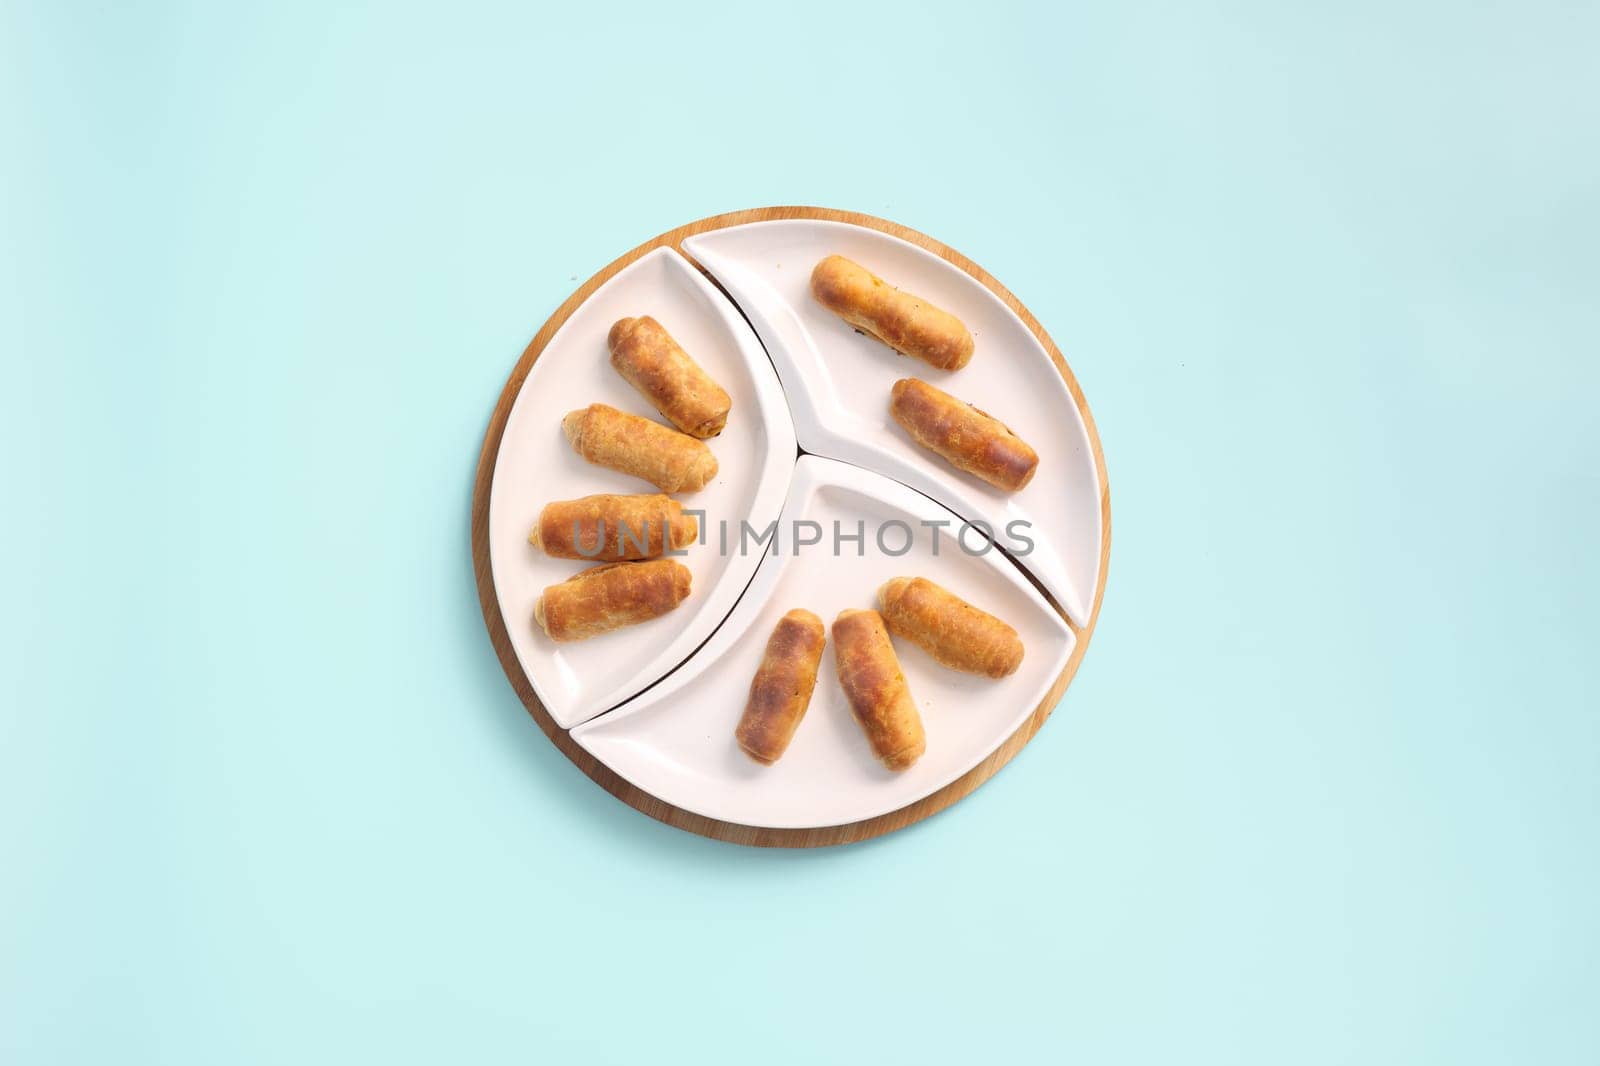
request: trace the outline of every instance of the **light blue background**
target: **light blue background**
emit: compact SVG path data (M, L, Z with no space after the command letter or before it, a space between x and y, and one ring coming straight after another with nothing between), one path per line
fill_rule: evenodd
M1600 729L1596 680L1600 427L1600 10L1552 3L1132 3L1086 5L963 4L921 13L844 4L441 6L59 4L7 7L0 31L0 201L5 702L0 755L0 1059L8 1063L591 1062L1592 1063L1600 1059ZM755 852L651 823L590 784L529 722L489 650L468 565L468 501L481 433L506 374L530 335L579 281L646 236L719 210L795 201L871 211L934 234L993 270L1036 313L1069 356L1097 415L1112 478L1115 530L1109 593L1084 669L1042 736L979 794L926 824L871 844L814 853Z

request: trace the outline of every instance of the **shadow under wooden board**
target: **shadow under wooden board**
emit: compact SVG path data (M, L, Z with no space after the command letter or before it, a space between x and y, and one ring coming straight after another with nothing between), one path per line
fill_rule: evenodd
M536 723L566 757L606 791L642 813L679 829L738 844L767 847L813 847L861 841L911 825L946 808L974 791L1010 761L1036 734L1064 694L1089 646L1103 599L1111 538L1109 490L1100 440L1083 393L1057 347L1030 312L990 274L955 250L915 230L866 214L815 207L767 207L717 215L670 230L625 253L585 281L542 326L519 359L496 404L481 449L472 502L472 557L482 612L494 648L512 686ZM886 233L932 252L977 280L1013 310L1050 355L1082 417L1090 439L1100 492L1101 535L1097 579L1087 624L1079 627L1062 615L1077 637L1075 647L1058 678L1026 720L996 749L963 776L917 802L878 817L843 825L805 829L762 828L715 820L673 806L634 786L584 750L549 714L536 695L512 648L491 574L488 515L495 464L512 406L532 367L558 329L606 281L645 254L666 245L693 259L682 247L683 240L710 231L757 222L785 219L814 219L847 223Z

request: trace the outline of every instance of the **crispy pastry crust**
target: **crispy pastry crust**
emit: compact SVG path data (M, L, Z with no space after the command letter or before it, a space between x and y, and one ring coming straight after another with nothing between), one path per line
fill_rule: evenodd
M918 444L940 455L954 466L1006 491L1019 491L1031 481L1038 467L1038 456L1034 449L998 420L984 412L917 378L897 380L891 392L890 414Z
M833 254L817 264L811 277L812 293L818 301L854 327L868 333L903 354L910 355L942 370L959 370L969 362L974 352L973 338L959 318L917 297L895 288L851 260Z
M770 635L762 661L752 681L746 707L735 732L737 744L752 760L770 766L783 755L806 712L814 690L819 666L826 640L823 622L813 612L795 608L784 615Z
M876 611L847 609L839 614L831 627L839 681L853 712L876 756L888 769L898 771L911 767L926 750L924 727L901 670L882 617Z
M690 593L691 575L688 569L672 559L610 563L584 570L565 581L546 588L535 605L534 619L554 641L567 642L582 640L664 615L678 606Z
M695 540L699 529L693 516L683 514L682 504L663 494L618 495L596 494L573 500L551 502L543 510L528 540L552 557L603 562L649 559L662 555L670 543L672 550L684 549Z
M664 327L651 316L619 319L607 334L612 366L682 432L703 439L716 436L725 427L732 400L726 391L682 349Z
M691 492L704 487L717 473L718 462L704 443L646 418L623 412L607 405L597 403L565 415L562 425L564 433L576 452L590 462L648 481L664 492Z
M999 679L1016 672L1024 656L1024 647L1014 627L976 607L926 578L897 577L885 583L878 592L879 608L889 632L919 646L942 665L952 669Z

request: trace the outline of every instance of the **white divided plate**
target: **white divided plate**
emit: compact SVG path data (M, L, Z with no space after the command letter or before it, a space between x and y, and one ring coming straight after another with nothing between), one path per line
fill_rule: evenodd
M1003 547L1018 554L1030 538L1034 548L1020 560L1079 626L1087 625L1096 590L1101 541L1100 490L1089 434L1065 383L1044 347L1016 314L975 278L929 251L884 233L845 223L817 220L783 220L752 223L704 233L684 240L684 249L713 275L754 325L778 370L803 450L874 470L932 496L968 521L987 523ZM937 370L858 333L812 298L808 282L814 265L831 253L851 258L897 287L925 298L961 318L975 338L976 352L966 369L953 373ZM914 375L994 415L1034 447L1042 459L1028 488L1010 495L956 469L914 443L887 413L892 382ZM1012 537L1007 529L1018 521L1029 524Z
M623 706L572 731L578 743L622 777L669 804L715 819L757 827L810 828L854 822L897 810L951 783L987 757L1030 716L1062 673L1076 640L1056 611L999 551L969 556L944 533L922 523L955 522L955 516L930 499L876 473L815 456L801 457L779 523L778 555L764 555L756 577L726 622L688 664ZM909 771L891 773L875 760L839 686L830 636L809 710L784 757L772 767L757 766L738 749L733 734L771 630L784 613L799 606L814 611L829 626L842 609L876 607L876 590L887 579L902 575L927 577L1016 627L1027 650L1020 671L999 681L946 670L915 646L896 638L895 649L927 730L927 752ZM887 522L901 521L916 535L908 552L893 557L880 550L873 532ZM821 524L823 543L794 553L792 531L801 518ZM833 522L849 535L863 522L867 537L860 556L848 542L838 557L832 551ZM906 540L897 527L887 527L884 545L897 551Z
M598 401L647 417L658 417L651 405L610 367L606 336L617 318L652 314L730 394L733 404L726 430L708 443L719 463L719 474L703 491L676 496L687 507L764 524L778 516L797 454L793 424L773 367L747 323L718 291L676 251L663 247L638 259L606 282L563 323L533 365L510 412L494 468L489 509L489 549L494 586L516 657L542 703L560 727L569 728L635 695L684 660L722 622L751 579L760 557L722 556L710 545L697 546L679 560L693 572L692 596L673 613L653 621L582 642L556 645L533 622L533 607L543 589L585 568L585 562L549 558L526 542L529 531L545 503L599 493L648 493L658 491L649 483L590 464L573 453L560 425L565 413Z

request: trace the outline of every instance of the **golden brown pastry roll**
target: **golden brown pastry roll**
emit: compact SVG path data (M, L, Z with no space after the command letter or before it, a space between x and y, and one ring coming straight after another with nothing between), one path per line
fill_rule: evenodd
M735 733L737 744L753 760L766 765L772 765L783 755L806 712L812 696L825 643L824 625L816 615L804 609L793 609L781 619L770 635L762 661L752 681L746 706Z
M831 627L838 675L844 693L876 756L888 769L898 771L912 766L926 749L925 734L920 715L911 696L881 616L876 611L848 609L840 613Z
M563 582L546 587L535 606L534 619L557 642L578 641L649 620L670 612L690 594L691 571L673 560L662 559L645 562L617 562L586 569Z
M620 495L600 494L550 503L543 509L528 541L552 557L605 562L648 559L660 556L667 548L684 549L696 539L698 528L694 516L683 514L682 504L663 494Z
M833 254L816 265L811 278L812 293L820 303L852 325L902 353L923 360L938 369L959 370L969 362L974 352L974 339L959 318L915 296L896 289L851 260Z
M704 443L645 418L620 411L607 405L598 403L570 412L563 420L563 431L577 453L590 462L646 480L667 493L695 491L705 486L718 471L718 462Z
M889 631L918 645L944 667L998 679L1016 672L1023 658L1025 649L1014 627L985 612L924 577L897 577L885 583L878 592L879 609Z
M612 366L681 431L697 438L710 438L722 432L732 403L728 393L680 347L671 335L652 316L619 319L609 331L608 338Z
M918 444L934 452L954 466L1001 489L1016 492L1031 482L1039 463L1036 451L996 418L917 378L899 379L892 388L890 414Z

